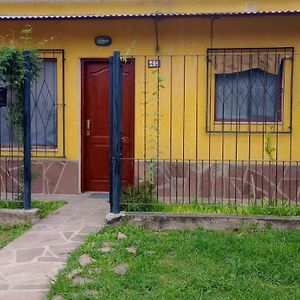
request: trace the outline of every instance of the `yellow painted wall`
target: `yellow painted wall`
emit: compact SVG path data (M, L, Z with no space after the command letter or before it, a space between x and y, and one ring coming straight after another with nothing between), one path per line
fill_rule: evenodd
M127 51L136 58L135 129L135 158L144 158L144 96L143 92L144 80L144 54L155 57L160 56L161 64L160 74L164 79L165 88L160 90L160 158L183 158L190 159L221 159L221 150L224 145L224 159L247 159L250 154L251 159L261 159L263 151L263 137L259 134L251 134L251 154L248 153L249 135L243 134L236 135L226 133L223 139L221 134L211 134L210 138L205 131L206 117L206 52L209 47L277 47L290 46L295 47L295 58L293 104L293 135L281 134L278 138L278 159L289 159L290 143L292 144L292 159L300 160L300 125L300 87L297 83L300 79L300 50L300 16L274 16L270 17L227 17L216 19L213 23L213 34L211 34L211 18L165 18L158 22L160 52L156 53L154 22L150 19L68 21L33 21L29 22L33 27L34 44L45 37L54 37L53 41L47 43L45 47L65 49L66 59L65 63L66 113L66 158L72 160L80 160L80 58L103 58L111 56L113 50L120 50L124 55ZM153 142L151 135L151 110L155 104L149 102L147 120L147 159L156 156L155 151L150 149ZM14 31L18 32L27 22L2 21L0 29L0 36ZM100 34L110 35L114 41L110 47L97 47L94 43L95 36ZM154 91L157 74L153 74L151 69L147 69L147 83L148 91ZM170 94L172 90L172 145L170 145ZM170 59L169 55L173 55L173 75L171 84L170 71ZM186 55L186 73L183 72L182 55ZM196 117L198 113L198 131L196 131ZM199 69L198 80L196 80L197 64ZM198 111L196 111L196 99L198 99ZM184 126L186 136L181 135ZM182 112L185 106L184 123ZM194 90L198 84L198 95ZM186 84L182 84L184 75ZM185 104L182 100L185 93ZM196 146L196 135L199 139ZM274 1L279 5L280 1Z

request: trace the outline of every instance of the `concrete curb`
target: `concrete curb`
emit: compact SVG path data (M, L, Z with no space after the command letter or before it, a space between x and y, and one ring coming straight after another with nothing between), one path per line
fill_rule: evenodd
M31 222L33 224L37 223L39 220L39 209L34 208L34 209L29 210L19 209L0 209L0 225L4 225L13 224L11 225L18 224L22 224L27 222Z
M252 216L216 214L191 214L185 213L181 214L177 213L170 213L126 212L122 212L114 218L111 215L108 224L116 225L124 221L132 225L143 226L153 229L174 229L178 230L183 229L193 229L198 227L202 227L207 229L226 230L234 230L243 227L247 227L255 225L259 228L263 228L270 227L274 229L279 229L283 230L290 229L300 229L300 217L263 216L265 215L256 216Z
M121 221L125 216L126 218L126 213L124 212L120 212L119 214L109 213L106 215L106 223L109 224L114 224L116 222Z

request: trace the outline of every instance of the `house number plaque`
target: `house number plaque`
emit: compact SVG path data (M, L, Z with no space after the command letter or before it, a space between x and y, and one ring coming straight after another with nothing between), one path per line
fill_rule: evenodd
M161 64L159 59L156 59L152 60L148 60L148 68L160 68Z

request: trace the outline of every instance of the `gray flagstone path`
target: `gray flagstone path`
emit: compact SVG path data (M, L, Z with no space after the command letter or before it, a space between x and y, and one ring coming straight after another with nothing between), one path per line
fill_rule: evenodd
M0 250L0 300L36 300L44 299L48 289L49 283L64 266L69 253L80 245L85 236L93 232L99 231L101 227L105 224L105 217L109 210L109 205L105 197L100 197L96 194L87 193L79 195L55 195L55 199L65 199L69 203L48 216L35 225L27 232ZM34 198L47 198L44 196L38 196L34 195Z

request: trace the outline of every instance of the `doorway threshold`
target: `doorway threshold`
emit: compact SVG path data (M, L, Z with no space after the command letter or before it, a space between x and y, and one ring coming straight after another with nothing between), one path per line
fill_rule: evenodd
M109 192L92 192L89 196L88 198L91 199L99 199L108 200L109 198Z

